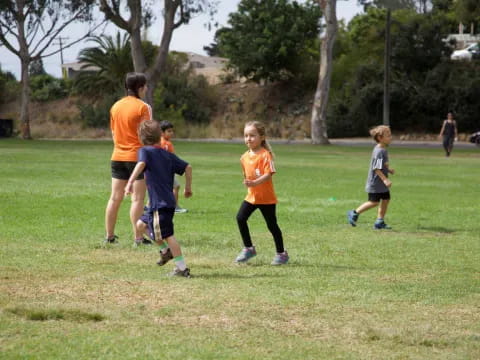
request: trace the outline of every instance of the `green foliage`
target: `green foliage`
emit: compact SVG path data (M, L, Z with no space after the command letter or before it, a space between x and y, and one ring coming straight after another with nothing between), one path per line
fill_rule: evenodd
M170 53L166 70L161 79L161 86L158 86L154 97L154 116L167 118L173 117L172 122L179 121L178 116L180 111L183 118L186 123L195 124L206 124L210 119L210 115L215 106L217 97L213 87L209 85L207 79L203 76L197 76L192 73L192 69L187 66L188 57L183 53Z
M81 102L77 103L77 106L80 111L80 120L84 127L103 128L108 128L110 124L110 109L113 104L122 96L114 93L109 95L105 95L94 102L89 101L87 102Z
M267 0L263 1L251 0L243 0L239 3L237 12L230 14L229 23L230 27L228 31L223 31L220 35L221 49L230 60L232 66L236 68L239 74L255 81L263 79L272 81L290 79L299 73L299 62L304 61L309 48L318 36L319 30L320 8L316 2L310 1L304 4L300 4L295 1L283 0Z
M442 40L455 23L449 13L438 11L427 14L419 14L411 10L393 11L391 32L392 42L390 98L390 122L394 131L438 132L442 120L448 111L455 111L461 132L476 131L478 126L478 101L473 100L478 94L478 83L480 62L465 63L448 61L451 51ZM367 133L368 128L383 121L383 72L385 10L370 7L366 14L356 16L349 24L347 29L340 28L338 39L335 49L335 63L331 91L328 122L330 136L362 136Z
M20 83L17 82L13 73L9 72L3 72L0 65L0 103L7 103L14 100L19 96L20 88Z
M70 83L63 79L59 79L47 74L42 75L36 75L30 77L30 83L31 99L34 101L44 102L49 101L65 98L69 93Z
M95 99L103 96L107 94L115 93L122 89L126 73L133 71L133 65L128 34L121 35L118 31L115 37L104 35L93 37L89 40L93 42L97 45L81 50L78 59L83 64L82 70L75 79L74 86L76 92L85 96L91 97Z

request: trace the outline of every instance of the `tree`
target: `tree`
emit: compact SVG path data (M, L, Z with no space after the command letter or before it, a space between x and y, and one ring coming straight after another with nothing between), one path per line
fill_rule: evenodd
M211 17L215 13L216 5L216 1L210 0L162 0L163 7L156 9L152 8L150 0L149 2L138 0L128 0L126 6L122 0L100 0L100 9L105 15L106 19L112 22L118 27L126 31L130 35L131 47L131 54L135 71L145 73L147 77L149 85L146 95L146 101L153 105L153 97L154 91L160 79L161 74L165 70L170 44L174 30L183 24L187 24L194 15L199 13L208 11ZM164 26L161 41L152 66L148 66L146 60L142 47L142 28L148 27L155 13L163 12ZM122 14L125 7L128 11L127 18Z
M327 129L327 108L330 86L331 77L333 66L333 48L338 28L338 24L336 14L336 0L318 0L325 18L326 26L326 31L321 43L321 57L320 61L319 76L312 109L311 124L311 138L313 144L321 144L325 145L329 144Z
M480 23L480 4L478 0L458 0L455 4L455 8L459 21L466 24L473 23Z
M243 0L239 3L237 12L230 14L229 21L230 27L222 31L220 38L221 49L230 60L231 65L237 70L238 74L255 81L266 80L276 81L288 79L294 77L298 62L305 53L309 42L315 41L319 31L320 9L316 3L309 1L302 5L295 1L283 0Z
M214 42L209 45L203 47L203 48L207 53L210 56L225 57L225 56L221 39L222 34L227 32L231 29L224 27L217 30L214 37Z
M74 82L76 91L93 98L99 99L105 94L112 94L116 93L123 88L124 77L126 73L133 71L133 63L130 55L131 51L129 37L125 32L123 36L118 32L115 37L107 35L95 36L90 39L94 44L94 46L82 49L79 54L78 59L82 64L82 71L77 76Z
M68 29L71 24L77 21L92 20L91 12L94 0L0 0L0 43L19 58L21 63L21 81L22 85L21 98L20 120L22 128L22 138L31 139L29 107L30 100L29 87L29 68L31 63L45 57L58 53L60 50L47 53L52 41ZM68 47L84 39L88 33L63 47ZM92 29L96 27L92 24Z

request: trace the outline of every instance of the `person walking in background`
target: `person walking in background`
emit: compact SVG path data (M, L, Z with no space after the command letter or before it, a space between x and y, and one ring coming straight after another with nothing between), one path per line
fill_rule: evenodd
M457 138L457 127L455 119L454 121L453 113L450 111L447 115L447 119L443 121L442 127L439 136L440 139L443 135L443 146L445 150L446 158L450 156L453 149L453 145Z
M380 125L370 130L371 135L377 143L373 150L366 185L366 191L368 194L368 201L359 206L358 209L347 211L347 222L356 227L356 223L360 214L379 205L378 214L377 218L374 224L374 229L391 229L383 220L386 214L390 200L390 188L392 183L388 178L389 173L394 174L394 169L389 167L389 159L387 149L388 145L391 143L392 137L391 131L389 127L384 125Z
M251 214L258 208L261 212L274 239L276 250L276 254L271 264L274 265L282 265L287 263L289 259L289 255L284 248L282 233L277 223L276 212L276 207L277 199L274 190L272 179L273 174L276 172L273 161L273 154L270 146L266 140L264 124L256 121L246 123L244 130L244 140L249 150L242 155L240 160L244 177L244 184L248 190L247 196L241 205L237 215L237 221L244 247L235 260L238 263L245 263L250 259L256 255L256 250L252 242L247 222Z
M174 227L173 220L176 202L172 191L174 175L185 173L186 182L184 192L186 198L191 197L192 167L174 154L155 146L160 140L161 128L158 122L152 120L141 123L139 130L141 141L144 146L139 150L137 163L124 190L127 195L134 192L137 177L145 171L145 176L148 189L149 203L148 211L137 221L136 226L139 236L136 241L141 242L144 234L147 230L154 241L161 245L166 241L168 248L161 247L160 258L157 265L165 265L172 257L176 267L169 275L173 276L190 277L190 271L186 264L180 247L174 235Z
M162 134L160 143L160 147L165 150L171 153L175 153L173 144L171 141L174 135L174 128L173 124L165 120L160 123ZM173 191L176 202L175 213L186 213L188 210L179 206L178 198L179 200L180 183L176 174L174 178Z
M119 209L124 197L124 189L137 161L137 151L142 147L138 135L138 128L139 124L152 118L151 107L141 99L145 96L147 85L146 76L141 73L127 73L125 80L126 96L115 103L110 110L110 124L114 146L111 158L111 194L106 208L105 219L106 234L105 243L116 243L119 237L114 233ZM135 224L143 212L146 187L143 174L139 174L133 185L130 212L130 218L133 228L135 239L142 235L137 233ZM142 243L151 244L146 238Z

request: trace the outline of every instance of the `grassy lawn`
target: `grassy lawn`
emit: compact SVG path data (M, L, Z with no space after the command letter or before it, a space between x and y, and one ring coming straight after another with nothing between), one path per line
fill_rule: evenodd
M346 212L366 200L364 186L372 147L316 147L305 145L275 145L277 173L274 179L279 202L277 215L292 262L284 267L270 267L275 246L259 212L254 214L249 223L258 255L249 265L239 266L232 263L242 246L234 217L245 195L238 159L246 148L240 144L175 143L177 153L192 164L194 177L193 198L180 202L190 213L175 216L176 232L194 279L170 279L164 275L174 266L157 267L157 248L145 247L134 249L128 215L128 198L123 204L116 231L120 238L120 245L103 246L104 212L110 189L109 161L112 145L108 142L66 142L1 140L0 151L0 359L10 359L383 359L480 359L480 277L479 204L480 154L478 149L457 149L451 158L445 158L441 149L390 148L389 154L394 170L391 205L386 218L393 231L374 231L375 209L361 215L356 229L346 224Z

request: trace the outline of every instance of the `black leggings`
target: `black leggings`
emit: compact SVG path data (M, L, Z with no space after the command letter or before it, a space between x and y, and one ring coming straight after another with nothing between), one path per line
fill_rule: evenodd
M259 204L255 205L251 204L246 201L243 201L237 214L237 222L242 238L245 247L253 247L247 222L251 214L258 208L260 209L269 230L273 236L277 253L283 253L284 251L283 238L282 233L277 223L276 214L276 204L271 204L263 205Z

